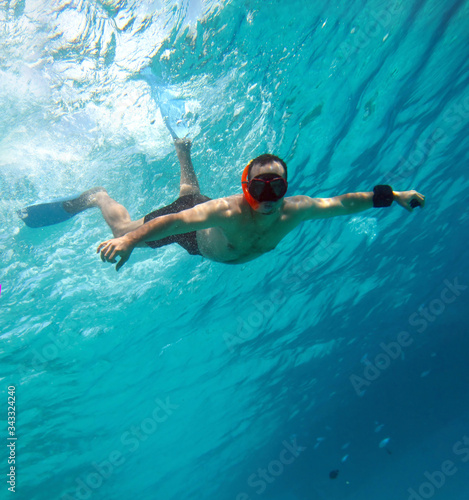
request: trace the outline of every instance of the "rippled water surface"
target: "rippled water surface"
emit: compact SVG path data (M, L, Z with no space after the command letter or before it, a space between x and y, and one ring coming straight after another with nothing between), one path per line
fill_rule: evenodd
M2 440L0 498L8 498L7 387L16 387L16 498L22 500L160 500L314 500L466 499L469 455L468 348L468 261L469 1L461 0L226 1L90 1L0 0L0 273ZM268 254L247 264L231 267L192 257L175 245L158 250L137 249L119 274L99 260L95 247L111 235L98 210L90 210L62 224L33 231L16 216L22 206L102 185L137 218L176 199L180 175L173 145L157 106L162 94L185 101L194 161L203 193L212 198L239 193L241 171L250 159L267 151L283 157L289 166L289 193L323 197L369 189L382 182L398 190L416 189L426 195L426 208L409 214L397 205L340 218L305 223Z

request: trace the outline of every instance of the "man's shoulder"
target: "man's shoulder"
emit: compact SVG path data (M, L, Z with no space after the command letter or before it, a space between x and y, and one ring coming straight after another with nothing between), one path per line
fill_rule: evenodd
M229 196L210 199L203 204L210 204L213 206L217 206L221 208L225 207L234 206L238 206L241 204L243 195L237 194L238 195L233 195Z
M219 214L219 215L230 216L241 211L242 195L233 195L230 196L213 199L204 203L204 204L210 212L215 212Z
M241 194L236 194L234 195L228 196L217 199L213 201L217 201L221 209L225 209L225 210L229 209L232 210L239 209L241 206L243 202L243 195Z

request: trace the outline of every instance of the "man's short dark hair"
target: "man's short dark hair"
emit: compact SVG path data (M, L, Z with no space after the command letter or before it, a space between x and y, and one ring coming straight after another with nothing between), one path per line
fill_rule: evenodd
M249 181L251 178L250 176L252 168L255 166L263 166L275 161L281 164L285 171L285 180L287 180L287 166L285 162L277 156L270 154L263 154L252 160L249 165L248 173L248 177Z

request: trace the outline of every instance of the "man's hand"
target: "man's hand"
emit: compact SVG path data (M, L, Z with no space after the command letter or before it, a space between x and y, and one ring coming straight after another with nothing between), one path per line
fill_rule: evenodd
M116 266L116 272L126 263L129 258L135 246L131 244L126 236L121 237L112 239L107 241L100 244L97 249L97 253L101 252L101 258L103 262L107 262L116 263L116 257L120 255L120 259Z
M413 190L411 191L397 192L395 191L393 192L394 196L394 200L401 206L412 213L413 209L419 206L423 208L425 204L425 196Z

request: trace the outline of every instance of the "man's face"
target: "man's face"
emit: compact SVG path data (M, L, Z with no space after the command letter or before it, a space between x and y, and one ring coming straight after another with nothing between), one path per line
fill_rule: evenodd
M285 171L283 167L279 162L273 161L272 163L266 164L262 166L256 165L251 169L250 174L250 179L251 179L262 174L276 174L281 177L285 178ZM270 201L260 202L259 208L255 211L264 215L268 215L276 212L283 203L283 197L279 200L274 202Z

